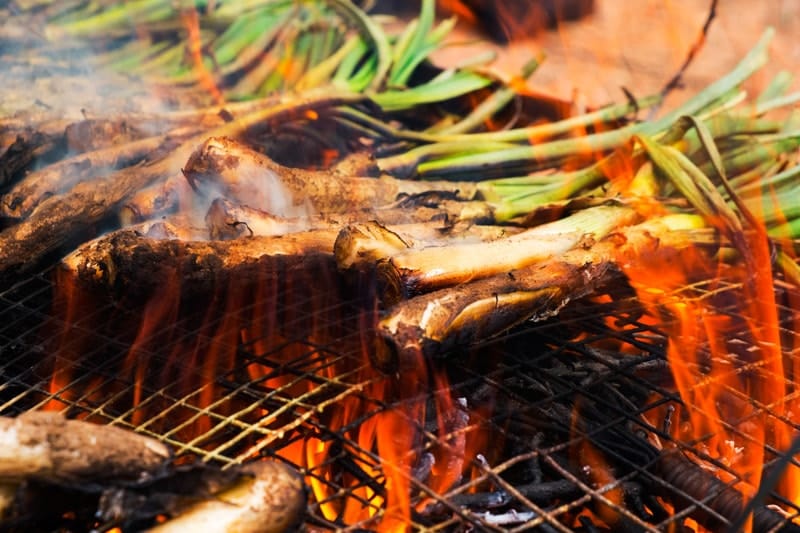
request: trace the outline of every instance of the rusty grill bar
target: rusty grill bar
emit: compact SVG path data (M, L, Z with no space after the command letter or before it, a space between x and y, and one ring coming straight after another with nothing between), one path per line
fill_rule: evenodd
M94 422L119 425L160 439L175 448L179 462L198 459L226 466L272 455L311 438L331 444L322 460L302 471L328 497L310 504L307 522L310 528L359 530L374 528L383 512L381 498L386 480L380 456L351 437L360 425L372 423L379 414L404 405L423 405L438 395L449 395L458 411L458 398L465 398L470 408L454 414L446 435L430 421L405 417L415 434L416 461L411 472L424 472L432 454L447 450L456 458L466 450L455 443L485 435L498 457L473 455L462 458L472 477L440 492L428 486L422 474L410 478L412 506L426 501L411 514L415 526L445 531L470 529L569 531L568 523L581 524L578 530L599 531L587 516L610 511L628 530L661 531L692 516L700 507L713 514L706 502L684 493L692 504L679 512L650 517L635 509L657 485L661 494L682 491L651 470L652 462L641 459L625 439L657 440L701 457L708 434L691 442L675 442L668 436L666 419L654 416L680 404L665 357L666 340L661 330L649 324L640 305L630 295L603 303L587 300L573 303L556 319L520 328L505 337L434 363L447 374L450 386L434 383L411 396L379 399L368 394L369 387L390 379L369 373L363 348L365 310L357 301L340 302L311 311L311 301L293 301L298 329L308 329L299 323L314 320L318 339L288 338L269 344L258 338L238 343L235 362L211 364L219 329L232 313L248 314L248 308L206 314L202 322L190 316L153 330L153 339L170 329L169 342L130 355L144 309L125 309L109 303L77 318L56 310L50 271L21 282L1 294L0 335L2 346L0 413L10 415L46 407ZM719 302L718 310L739 321L735 299L738 285L708 280L685 287L681 292L693 299ZM789 299L798 297L791 287L778 283L786 361L793 362L800 356ZM590 482L593 467L577 465L570 459L585 441L601 451L615 473L605 482ZM360 416L343 428L330 428L331 414L353 398L363 406ZM373 510L356 523L347 523L322 507L341 508L347 499ZM190 339L199 358L176 360L173 351ZM782 451L767 450L765 469L782 468ZM751 338L745 329L727 342L747 348ZM597 347L605 344L628 347L628 355ZM800 511L789 502L780 502L791 518ZM788 390L797 395L796 376L788 375ZM577 422L572 412L576 406L589 423ZM773 418L772 406L755 406ZM785 418L780 421L797 430L797 423ZM726 421L734 434L739 421ZM282 331L291 331L295 325L287 322Z

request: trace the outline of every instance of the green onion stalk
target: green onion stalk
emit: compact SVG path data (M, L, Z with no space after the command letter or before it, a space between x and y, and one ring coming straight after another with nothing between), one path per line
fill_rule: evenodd
M687 174L710 173L716 164L707 156L709 141L720 148L720 164L731 184L756 190L759 180L753 170L762 170L797 147L798 136L781 130L781 122L766 115L798 100L798 94L787 93L791 76L782 72L752 105L741 105L741 83L766 63L768 46L774 31L769 30L733 70L672 111L654 120L625 121L634 111L661 104L658 96L602 109L549 124L485 132L484 124L517 97L512 87L473 68L450 68L429 79L417 80L414 75L433 52L444 46L455 21L449 19L436 23L434 0L423 0L418 17L396 34L388 34L381 19L369 15L349 0L253 0L225 3L194 1L133 0L122 4L71 1L52 13L47 32L58 36L119 42L121 33L147 35L148 39L131 38L123 48L104 55L109 65L146 72L168 82L197 83L196 65L187 62L184 13L193 9L199 19L203 69L210 73L230 98L245 99L275 93L288 94L329 87L340 93L361 93L386 114L378 117L350 104L329 110L333 117L355 134L375 139L380 147L397 146L397 153L378 153L377 164L383 173L403 179L475 181L481 215L490 212L494 223L506 223L532 217L536 211L624 189L621 184L633 175L636 186L648 181L647 173L664 172L652 159L667 152ZM483 102L446 126L436 122L420 130L404 122L402 113L449 101L485 90ZM781 209L763 209L771 226L785 233L789 221L779 221ZM681 127L681 117L692 117L710 136L704 141L696 128ZM679 184L673 181L658 191L666 196L682 192ZM538 67L539 59L527 63L519 77L528 78ZM719 191L723 199L731 201L730 191ZM599 133L583 133L600 124Z
M111 48L97 58L100 63L127 73L137 73L162 83L191 85L198 84L203 73L210 74L227 99L249 99L275 93L333 86L340 91L367 92L387 111L402 110L425 104L440 102L488 87L498 81L473 69L463 68L447 71L435 79L422 83L414 80L414 75L433 52L441 47L455 24L455 18L436 23L434 0L423 0L418 17L400 33L388 35L381 20L369 15L349 0L257 0L221 3L201 1L134 0L129 2L106 5L94 2L69 2L70 6L55 13L50 19L45 33L54 40L73 38L94 41ZM187 57L188 30L185 15L188 11L197 13L200 43L194 43L202 52L202 64L198 66ZM490 116L496 107L503 107L510 98L507 88L485 112ZM466 123L452 131L468 129L472 124ZM477 126L481 120L473 116Z

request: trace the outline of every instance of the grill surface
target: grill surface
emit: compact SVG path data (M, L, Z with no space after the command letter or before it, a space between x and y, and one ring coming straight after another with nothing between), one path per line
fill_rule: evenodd
M0 415L14 415L34 409L52 409L97 423L119 425L159 439L174 447L179 461L203 460L223 467L271 455L290 460L303 472L318 496L310 501L307 523L311 530L360 530L376 528L386 507L382 500L393 461L379 455L372 440L359 438L360 430L391 421L407 428L413 437L410 484L413 526L438 531L488 530L603 531L589 519L599 515L616 523L616 531L680 531L699 510L713 514L708 505L714 495L682 495L689 503L678 512L657 513L658 507L683 491L657 473L643 443L686 451L722 472L731 486L740 481L728 466L705 455L715 435L708 433L681 440L672 438L684 412L666 361L668 320L657 325L633 297L576 302L552 320L519 328L502 338L431 363L440 379L427 372L420 380L375 375L366 360L372 311L351 293L283 297L279 315L259 302L232 301L215 294L194 313L171 308L113 303L79 294L67 299L67 285L54 292L50 270L0 290ZM712 302L736 324L725 339L735 372L767 373L747 357L754 340L738 313L739 285L707 280L682 288L679 297ZM797 402L800 336L796 329L797 290L778 284L784 352L786 404ZM737 388L727 387L731 403L748 404L747 418L763 417L770 426L788 426L796 434L799 425L774 405L757 405ZM770 474L783 470L787 457L782 450L766 449L765 466ZM466 477L451 486L435 486L436 471L462 468ZM746 419L728 418L723 423L741 442L750 439ZM27 71L17 91L28 105L37 106ZM699 364L690 370L705 377L712 354L703 344ZM773 494L769 497L793 517L800 509ZM585 70L597 82L598 63L592 52ZM603 455L602 465L586 463L592 449ZM569 61L549 61L547 67L584 61L572 53ZM662 495L661 504L646 499L656 487ZM448 403L438 422L432 405ZM656 90L663 81L663 68L655 69ZM707 51L743 48L708 44ZM712 56L715 68L725 71L724 62ZM356 411L343 422L344 405ZM568 79L557 69L551 79ZM655 24L672 32L676 24ZM618 39L620 31L601 32Z
M676 493L652 468L653 458L640 451L637 441L689 450L701 458L710 433L682 443L669 436L681 409L665 357L666 337L631 296L574 303L555 319L517 329L505 337L431 364L450 382L430 377L417 388L398 386L398 378L375 375L363 354L369 314L359 302L327 298L286 300L279 328L258 302L231 307L212 303L202 313L176 314L170 322L151 308L72 298L69 305L53 289L49 271L2 291L0 412L9 416L33 409L53 409L94 422L119 425L160 439L174 447L179 461L195 458L225 466L275 454L286 459L289 450L319 497L311 499L307 524L314 528L374 529L384 510L385 475L392 461L378 456L374 444L357 437L364 425L387 423L386 413L400 413L402 426L414 429L410 484L414 526L446 530L519 528L544 531L599 530L586 517L600 513L633 530L662 531L692 515L706 503L694 500L678 514L636 511L637 493L647 495L654 485ZM681 289L683 297L714 302L738 324L737 284L701 282ZM786 347L796 346L789 287L778 286ZM434 487L424 472L465 466L466 476L450 487ZM748 417L765 413L771 424L786 424L796 431L797 423L776 416L772 405L753 405ZM746 326L726 340L745 354L752 342ZM784 467L781 451L767 449L766 470ZM742 419L723 422L737 438L748 439ZM450 407L437 424L431 405L447 397ZM582 462L589 450L598 450L604 458L600 466ZM359 412L342 427L343 405L357 405ZM784 353L788 368L799 359L796 348ZM795 377L788 375L787 391L796 391ZM731 398L753 403L730 387ZM148 316L156 327L139 329ZM798 512L787 501L783 510Z

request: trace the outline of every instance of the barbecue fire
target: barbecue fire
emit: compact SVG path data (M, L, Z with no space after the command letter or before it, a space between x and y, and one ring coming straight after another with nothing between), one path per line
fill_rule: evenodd
M422 0L418 18L397 25L349 0L181 4L149 2L108 5L71 0L64 5L18 0L13 13L43 36L34 48L49 70L66 69L45 38L56 36L77 52L91 44L97 68L144 81L171 104L108 111L108 116L0 118L0 296L9 309L0 311L4 349L0 403L9 428L39 416L71 431L102 432L104 423L119 426L112 434L158 451L158 470L118 481L93 472L64 484L57 467L51 478L0 473L0 497L9 526L109 531L190 529L214 516L220 531L292 528L300 514L310 530L466 530L752 532L800 530L798 355L797 179L800 123L791 108L798 99L784 73L753 98L741 88L767 61L773 30L768 29L732 70L674 107L664 103L681 74L662 92L595 109L541 97L523 87L543 58L538 54L510 79L489 72L483 58L442 69L429 57L443 46L457 19L437 19L434 0ZM532 25L511 7L482 2L439 2L501 40L518 37L517 24ZM590 14L596 2L553 0L526 15L548 23ZM54 495L65 505L34 518L32 501ZM0 44L22 38L0 32Z
M763 470L764 465L774 462L774 454L790 454L797 436L793 420L795 408L792 404L794 381L792 369L786 369L780 319L773 289L774 269L764 226L756 220L757 226L747 233L741 258L735 267L719 262L714 276L720 285L728 282L737 288L725 297L732 299L722 305L712 292L707 298L695 298L679 292L702 272L702 261L690 256L673 264L648 265L644 262L628 265L625 271L643 302L653 310L667 329L669 340L667 355L683 405L671 422L672 436L684 452L688 450L720 478L742 494L742 506L753 498L769 473ZM785 467L774 488L786 502L797 503L798 469L794 464ZM745 524L744 514L737 523L749 530L753 526L750 517Z

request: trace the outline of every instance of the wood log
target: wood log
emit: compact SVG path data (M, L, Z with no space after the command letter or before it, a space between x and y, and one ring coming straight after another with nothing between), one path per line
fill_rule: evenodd
M167 446L154 439L117 427L94 424L77 420L69 420L57 413L32 411L13 418L0 416L0 442L4 443L0 448L0 480L7 482L16 482L28 479L36 479L51 482L88 482L102 480L133 481L160 474L172 461L172 453Z
M243 476L208 499L204 499L163 523L147 530L151 533L183 533L187 531L212 531L222 533L280 533L292 530L301 520L306 507L306 492L301 476L286 464L273 461L261 461L252 463L241 469Z
M464 200L472 199L476 193L475 184L458 182L421 182L402 180L384 176L378 178L343 175L334 169L321 171L286 167L276 163L266 156L246 146L227 138L217 137L209 139L192 155L184 168L184 173L194 188L211 196L223 196L235 202L283 216L303 216L314 212L329 213L342 213L354 209L372 209L392 205L400 196L427 193L433 190L446 191Z

